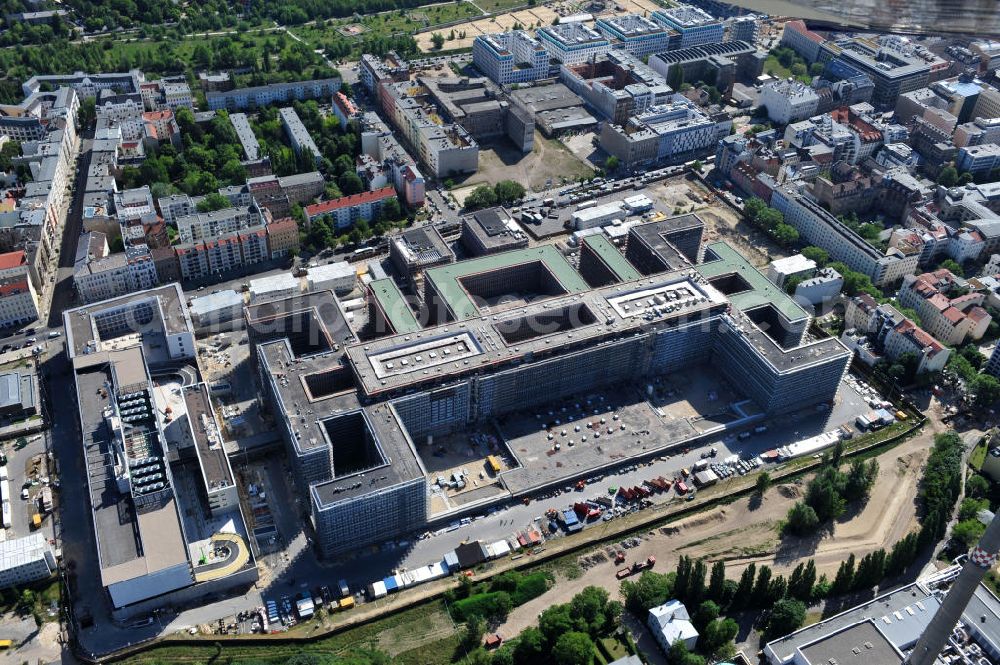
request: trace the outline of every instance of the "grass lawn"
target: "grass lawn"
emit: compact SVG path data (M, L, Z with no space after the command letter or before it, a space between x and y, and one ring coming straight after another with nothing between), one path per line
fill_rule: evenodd
M982 468L987 453L987 449L985 441L978 443L970 455L969 462L970 466L978 471Z
M437 25L459 21L473 20L483 14L470 2L462 2L423 6L410 10L397 10L364 16L359 22L353 19L343 19L331 21L324 28L318 28L313 23L292 28L294 34L315 48L323 47L338 39L349 38L360 40L384 37L400 34L414 34ZM363 30L353 37L349 37L342 32L348 30L350 26L360 26Z
M474 0L477 6L481 8L484 12L491 13L508 10L519 7L527 7L529 3L525 0Z
M774 55L769 55L766 60L763 69L765 73L769 73L776 77L786 79L792 76L791 70L783 66ZM809 84L812 80L808 73L797 78L804 83Z
M285 662L295 654L306 653L328 656L345 655L357 650L378 649L391 655L394 663L417 664L449 663L460 636L445 610L441 600L400 612L392 616L315 641L296 645L272 644L263 641L258 645L239 645L227 646L225 639L219 642L222 646L221 654L216 657L215 636L205 636L205 646L173 646L167 642L121 662L131 665L171 662L176 663L232 662L248 660L277 665ZM299 626L307 626L314 622L308 622Z

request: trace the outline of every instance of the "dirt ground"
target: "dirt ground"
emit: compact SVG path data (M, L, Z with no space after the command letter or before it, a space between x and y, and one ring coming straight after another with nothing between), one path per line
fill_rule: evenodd
M526 29L551 25L557 16L567 16L587 11L574 3L566 3L554 4L547 4L479 19L447 28L428 30L415 35L418 48L424 52L433 52L431 36L434 32L439 32L447 37L454 28L457 38L445 42L444 48L448 50L470 48L476 35L510 31L517 22ZM617 0L616 3L609 3L608 13L638 13L646 16L661 7L651 0ZM465 38L459 38L457 34L465 32ZM616 4L622 9L617 9Z
M706 225L704 243L724 240L735 246L756 266L763 266L775 259L789 255L765 235L743 221L739 214L728 206L713 199L706 203L703 198L711 192L699 182L685 178L672 178L646 187L651 197L660 201L666 210L680 214L686 212L694 212L702 218Z
M558 141L546 139L536 130L533 151L528 154L523 154L508 143L502 142L489 146L481 146L478 171L451 192L461 204L477 184L492 184L505 179L515 180L531 191L539 191L560 184L565 180L574 181L580 176L593 174L592 169L569 151Z
M709 565L718 560L726 561L728 578L735 580L749 563L770 565L776 573L787 575L802 559L814 558L818 572L833 577L840 563L852 553L859 558L879 548L888 548L917 526L916 505L919 477L935 432L929 427L919 435L879 456L880 473L871 497L864 508L855 514L848 513L817 539L779 538L776 527L805 488L805 481L773 487L761 500L745 498L671 524L647 535L638 547L627 550L628 561L643 560L651 554L657 557L656 569L661 572L673 571L680 555L706 559ZM607 589L613 598L618 597L620 584L613 574L618 567L611 560L591 566L576 580L562 579L548 592L519 608L499 629L501 636L512 637L537 621L537 616L548 606L567 602L584 587L594 585Z

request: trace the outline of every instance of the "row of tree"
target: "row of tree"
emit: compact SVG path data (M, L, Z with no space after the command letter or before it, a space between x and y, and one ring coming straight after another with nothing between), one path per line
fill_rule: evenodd
M762 230L783 247L790 247L799 241L799 232L793 227L785 223L781 212L770 207L759 197L752 197L744 204L744 215L751 224Z

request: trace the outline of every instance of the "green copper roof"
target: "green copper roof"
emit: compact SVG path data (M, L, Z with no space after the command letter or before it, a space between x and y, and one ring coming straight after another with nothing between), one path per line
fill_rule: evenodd
M571 293L589 290L589 286L554 246L549 244L493 254L429 269L425 273L425 279L431 282L447 305L456 321L476 317L480 312L459 281L466 276L539 261L552 273L566 292Z
M372 281L369 285L371 292L376 299L394 331L399 334L410 333L419 331L421 327L394 280L389 277Z
M585 236L582 242L598 255L607 266L615 275L620 282L636 280L641 278L642 274L632 266L615 246L603 235L596 235Z
M727 243L721 241L706 245L706 260L695 268L708 280L731 274L738 274L750 285L750 289L742 292L726 294L734 306L743 311L751 310L767 304L771 305L790 321L796 321L808 317L808 313L780 288L769 280L742 255ZM719 258L709 259L713 254Z

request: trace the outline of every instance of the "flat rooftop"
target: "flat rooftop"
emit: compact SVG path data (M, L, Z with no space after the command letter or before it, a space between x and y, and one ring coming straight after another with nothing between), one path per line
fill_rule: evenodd
M183 388L183 396L199 462L208 492L235 485L231 467L224 448L222 435L211 404L208 388L204 382Z
M487 250L499 249L526 239L524 232L520 227L503 208L496 207L478 211L463 218L463 223L470 233L472 233Z
M113 461L115 457L112 444L114 434L107 424L104 412L112 406L111 392L123 387L133 386L139 373L145 382L145 366L140 349L136 347L119 351L91 353L73 360L81 423L81 434L87 469L87 480L99 554L102 582L106 586L163 570L187 562L187 553L176 505L172 498L164 503L138 512L130 495L119 491Z
M652 222L648 222L632 226L629 231L629 235L637 238L662 260L664 270L670 270L677 269L691 265L698 258L685 256L674 244L667 240L668 235L689 230L703 229L705 225L702 219L695 214L686 214Z
M71 359L121 337L148 332L178 334L191 330L191 323L184 305L183 295L177 282L156 288L91 304L63 312L67 351ZM154 315L149 320L135 312L131 315L119 317L117 322L121 324L112 335L109 331L101 332L93 315L113 310L126 310L131 307L140 307L149 303L148 313Z
M885 636L877 629L874 621L866 620L844 629L801 648L801 653L809 665L827 665L834 662L840 665L867 665L875 663L879 665L891 665L902 662L902 655Z
M414 268L420 268L430 265L454 260L454 254L436 229L431 225L419 227L412 227L394 236L391 241L395 246L396 250L403 256L407 264Z
M475 304L466 288L462 285L462 280L471 276L533 263L541 263L548 272L555 278L561 288L569 294L588 290L588 285L553 245L542 245L537 247L520 249L476 258L428 270L425 275L426 282L432 284L454 319L459 321L475 317L479 312L479 307Z
M787 319L795 323L809 317L808 313L780 288L769 280L737 251L726 242L716 242L705 245L705 260L695 268L707 279L713 281L732 275L738 275L737 290L725 289L726 294L735 306L741 310L746 311L770 304Z
M391 404L381 404L350 413L345 417L351 432L363 428L373 458L370 465L346 466L343 474L338 468L338 461L348 457L347 451L342 452L342 438L331 438L339 424L336 419L321 422L326 443L331 447L335 476L332 480L315 485L311 489L320 504L325 505L353 499L389 487L424 477L426 473L419 460L414 446Z
M677 271L593 290L573 271L574 280L579 280L579 292L535 302L500 313L432 327L411 335L396 335L369 342L350 345L347 350L347 358L359 380L361 392L369 397L431 383L438 384L470 373L499 370L537 355L554 355L564 349L576 349L583 343L593 344L634 334L651 326L674 325L679 318L687 321L720 313L729 305L724 296L707 282ZM657 296L670 291L678 297L658 300Z
M290 340L292 357L308 355L355 341L355 337L349 326L339 302L331 290L321 290L246 306L244 313L252 343L258 345L277 340Z

